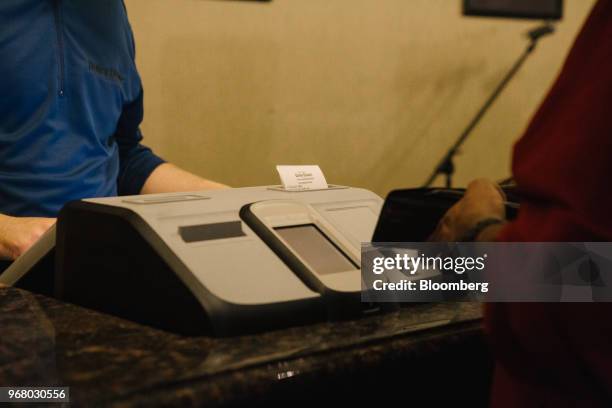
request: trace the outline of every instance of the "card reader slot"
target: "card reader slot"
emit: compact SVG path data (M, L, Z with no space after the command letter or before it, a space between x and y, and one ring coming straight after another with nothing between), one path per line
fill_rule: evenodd
M171 195L161 196L155 195L149 196L147 195L121 200L125 203L132 204L149 205L171 203L183 202L187 201L208 200L211 198L209 197L196 194L187 194L185 195Z
M180 235L184 242L189 243L213 240L242 237L246 235L242 229L242 225L241 221L231 221L225 222L204 224L187 226L180 226L178 229Z

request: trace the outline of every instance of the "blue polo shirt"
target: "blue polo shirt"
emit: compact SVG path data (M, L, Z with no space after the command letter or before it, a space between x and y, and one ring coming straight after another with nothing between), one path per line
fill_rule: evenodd
M163 161L141 144L142 136L139 127L143 118L143 91L135 63L134 41L123 0L0 0L0 213L18 216L56 216L65 202L82 198L138 194L149 175Z

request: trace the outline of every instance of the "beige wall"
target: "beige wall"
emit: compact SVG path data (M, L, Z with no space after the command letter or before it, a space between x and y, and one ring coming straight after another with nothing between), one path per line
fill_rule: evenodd
M367 187L383 195L392 188L418 186L525 46L523 34L534 22L470 18L460 17L460 0L276 0L269 4L255 4L193 0L126 0L137 42L138 62L145 88L145 140L162 156L191 171L236 186L276 183L275 164L320 163L330 182ZM476 176L500 178L508 175L512 142L519 136L553 80L572 41L594 2L590 0L566 0L566 17L555 36L546 38L504 95L476 131L457 162L457 182L461 184Z

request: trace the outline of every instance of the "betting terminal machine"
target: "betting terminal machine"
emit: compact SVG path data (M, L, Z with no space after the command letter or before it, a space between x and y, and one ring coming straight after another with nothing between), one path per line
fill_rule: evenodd
M274 187L241 188L194 193L87 199L67 204L59 215L57 227L55 288L57 297L66 301L156 327L184 334L236 335L321 321L346 318L377 311L380 306L361 303L360 243L370 241L382 204L381 198L365 189L331 186L326 189L306 191L287 191Z

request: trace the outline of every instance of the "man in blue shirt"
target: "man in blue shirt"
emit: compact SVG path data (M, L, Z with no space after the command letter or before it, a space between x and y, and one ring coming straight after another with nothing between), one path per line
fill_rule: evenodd
M135 64L134 42L123 0L1 0L0 5L0 259L13 260L26 250L51 226L64 203L81 198L154 193L219 188L223 185L203 179L166 163L141 143L142 137L139 127L143 118L143 90Z

